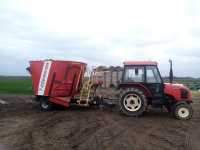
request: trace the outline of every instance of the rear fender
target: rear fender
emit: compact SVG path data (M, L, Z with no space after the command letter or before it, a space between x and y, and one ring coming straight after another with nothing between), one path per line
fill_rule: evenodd
M143 85L139 83L134 83L136 84L120 84L120 88L124 89L129 88L136 88L143 92L146 97L152 97L152 93L147 89L149 88L147 88Z

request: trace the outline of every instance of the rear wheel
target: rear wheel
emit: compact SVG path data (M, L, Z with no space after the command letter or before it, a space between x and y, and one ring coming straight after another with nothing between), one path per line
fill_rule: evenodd
M180 120L187 120L191 119L193 114L193 110L190 104L185 103L181 103L183 104L176 105L174 109L174 114L175 118L179 119Z
M52 104L48 99L47 97L42 97L38 100L40 100L40 109L43 111L48 111L52 109Z
M143 114L146 108L146 100L145 96L142 91L139 90L134 88L130 88L132 89L128 89L123 92L121 96L120 103L120 108L121 112L128 116L139 116Z

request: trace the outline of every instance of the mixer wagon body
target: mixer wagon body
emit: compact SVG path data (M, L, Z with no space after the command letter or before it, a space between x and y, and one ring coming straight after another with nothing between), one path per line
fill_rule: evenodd
M46 60L44 61L30 61L30 66L28 69L31 75L32 79L33 91L37 98L45 97L48 98L48 101L61 105L68 107L70 102L74 97L75 96L80 93L80 89L86 68L86 64L81 62L68 61Z

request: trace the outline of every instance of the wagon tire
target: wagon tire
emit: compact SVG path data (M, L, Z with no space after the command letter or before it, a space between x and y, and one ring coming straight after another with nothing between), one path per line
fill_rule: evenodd
M121 114L122 113L128 116L135 117L137 117L143 115L147 107L147 102L146 97L141 90L134 88L128 88L130 89L123 90L121 94L119 104Z
M39 100L40 104L39 102L40 110L43 111L47 111L52 110L53 105L48 99L48 97L41 97Z

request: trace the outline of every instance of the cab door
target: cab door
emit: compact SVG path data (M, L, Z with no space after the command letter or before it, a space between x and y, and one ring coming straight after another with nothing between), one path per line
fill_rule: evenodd
M163 96L164 98L164 86L161 76L157 67L158 66L151 65L153 66L146 66L145 69L146 79L145 77L146 82L146 84L145 82L147 88L151 91L153 97L153 101L151 102L156 101L158 101L158 103L162 103L164 101Z

